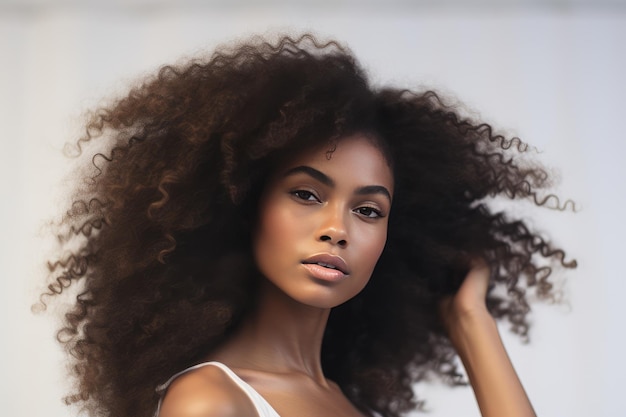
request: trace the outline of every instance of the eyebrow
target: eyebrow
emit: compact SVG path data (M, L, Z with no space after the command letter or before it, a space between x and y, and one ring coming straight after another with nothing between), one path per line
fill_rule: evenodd
M322 172L309 166L303 165L304 166L299 166L289 169L282 177L286 177L301 173L308 175L326 186L333 187L335 186L335 181ZM386 187L378 185L369 185L367 186L360 187L354 192L358 195L379 194L386 196L391 201L392 199L391 194Z

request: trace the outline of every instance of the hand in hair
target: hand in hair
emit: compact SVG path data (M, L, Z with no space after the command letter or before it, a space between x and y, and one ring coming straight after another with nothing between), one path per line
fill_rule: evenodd
M483 417L507 416L512 417L534 417L535 413L502 343L495 321L489 313L485 302L490 276L490 268L483 259L474 259L461 287L455 294L444 298L440 303L440 315L449 336L465 367Z

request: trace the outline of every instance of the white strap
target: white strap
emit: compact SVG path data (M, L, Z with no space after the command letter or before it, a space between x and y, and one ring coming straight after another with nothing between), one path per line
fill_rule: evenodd
M215 366L219 368L229 376L246 394L250 399L255 407L259 417L280 417L276 411L271 406L255 389L239 377L228 367L225 364L215 361L205 362L195 365L175 374L164 383L158 386L155 391L160 395L160 397L154 417L159 417L162 400L166 390L175 379L184 374L199 368L206 366Z

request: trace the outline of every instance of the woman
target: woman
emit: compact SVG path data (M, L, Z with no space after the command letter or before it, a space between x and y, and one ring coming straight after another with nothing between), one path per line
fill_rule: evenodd
M490 126L466 120L442 104L435 93L371 87L354 58L336 42L322 45L309 35L296 40L285 37L276 45L253 42L218 51L210 59L164 69L120 100L95 113L79 146L100 137L106 150L95 155L88 185L79 188L59 236L68 255L51 263L53 295L76 283L80 289L58 336L73 356L78 385L68 402L82 402L94 415L125 416L398 416L417 407L411 385L431 372L459 382L454 357L456 351L462 360L484 416L528 416L534 413L503 347L492 317L507 317L519 334L527 334L525 288L534 286L539 296L551 297L550 261L569 267L563 254L530 230L524 222L489 210L484 199L500 195L544 204L549 197L537 193L549 184L546 172L521 158L525 145L493 135Z

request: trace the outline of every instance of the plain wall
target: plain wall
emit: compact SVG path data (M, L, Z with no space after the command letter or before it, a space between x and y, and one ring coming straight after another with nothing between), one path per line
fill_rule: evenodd
M58 417L76 414L59 400L69 387L62 351L54 341L55 323L50 314L35 315L29 310L43 288L45 277L46 221L59 215L67 204L62 200L63 180L72 161L62 155L63 144L79 135L84 112L106 99L123 93L131 83L161 66L209 50L218 43L254 33L309 30L341 40L351 47L376 82L420 89L432 87L467 105L471 112L510 136L518 136L538 149L538 157L552 167L561 180L559 195L576 200L579 213L528 209L534 224L580 261L579 270L566 272L564 292L568 302L561 305L533 304L531 343L525 346L502 325L506 345L539 415L577 417L622 415L623 375L626 370L624 324L626 283L622 266L626 181L624 131L626 13L621 6L539 7L511 1L516 7L494 7L492 2L431 7L418 2L322 2L320 6L295 2L181 2L171 1L151 2L5 2L0 5L0 257L2 272L0 283L0 414L8 416L37 416ZM435 383L417 385L417 393L426 399L430 416L479 416L470 388L448 388Z

